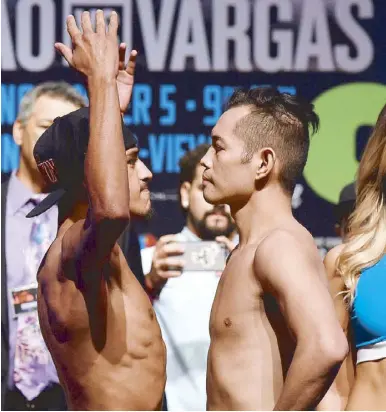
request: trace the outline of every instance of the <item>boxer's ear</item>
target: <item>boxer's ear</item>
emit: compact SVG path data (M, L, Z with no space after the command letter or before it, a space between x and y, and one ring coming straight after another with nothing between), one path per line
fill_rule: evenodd
M269 147L267 147L259 150L257 154L257 163L256 176L256 180L260 180L266 178L272 171L275 165L276 161L276 155L273 149Z
M180 197L181 207L185 210L187 210L188 209L190 204L189 197L190 192L191 188L191 183L189 182L183 182L180 188Z

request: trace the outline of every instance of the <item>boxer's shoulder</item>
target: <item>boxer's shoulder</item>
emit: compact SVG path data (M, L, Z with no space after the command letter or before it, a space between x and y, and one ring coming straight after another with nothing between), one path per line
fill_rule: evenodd
M271 260L271 257L275 257L280 254L284 254L288 253L287 251L295 246L298 246L301 242L299 238L299 235L290 230L279 228L275 228L264 235L259 241L256 245L255 258L255 263L258 264L267 260Z
M258 277L275 276L294 270L297 266L301 270L301 267L313 268L312 272L320 272L322 267L322 263L316 247L311 235L303 227L292 227L290 228L277 228L266 234L257 246L254 258L254 267L255 273Z

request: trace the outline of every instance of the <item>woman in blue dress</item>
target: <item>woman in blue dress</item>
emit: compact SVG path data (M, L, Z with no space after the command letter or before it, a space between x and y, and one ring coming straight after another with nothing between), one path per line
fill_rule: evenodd
M356 207L350 218L348 230L344 243L331 250L325 258L325 265L329 277L331 293L334 299L336 310L343 328L346 332L350 345L350 352L326 396L319 405L318 410L386 410L386 232L386 104L379 116L376 124L362 157L358 170Z

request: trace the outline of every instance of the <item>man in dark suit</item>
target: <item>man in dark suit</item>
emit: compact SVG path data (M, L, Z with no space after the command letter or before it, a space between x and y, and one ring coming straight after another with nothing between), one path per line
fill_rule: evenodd
M42 341L38 325L28 323L36 311L32 301L28 304L29 310L23 311L15 296L29 291L29 296L34 296L37 266L40 262L36 257L35 253L38 248L47 248L54 237L57 229L57 209L39 219L28 220L24 217L34 206L45 197L44 190L45 184L37 168L33 155L33 149L36 141L47 127L48 128L56 117L64 115L85 105L83 98L69 85L63 82L47 82L36 87L27 93L22 100L17 118L13 127L13 136L16 143L20 148L20 160L17 170L2 178L1 194L2 198L2 223L1 227L2 253L1 287L2 301L2 392L1 406L3 410L25 410L29 409L48 410L66 410L66 402L50 355Z

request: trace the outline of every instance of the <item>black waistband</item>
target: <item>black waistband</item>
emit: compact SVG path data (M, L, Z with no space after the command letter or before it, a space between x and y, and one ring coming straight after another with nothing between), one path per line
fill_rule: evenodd
M22 393L16 388L7 391L5 395L5 401L4 410L67 410L67 407L64 393L62 387L58 384L53 383L44 389L35 399L28 401Z

